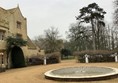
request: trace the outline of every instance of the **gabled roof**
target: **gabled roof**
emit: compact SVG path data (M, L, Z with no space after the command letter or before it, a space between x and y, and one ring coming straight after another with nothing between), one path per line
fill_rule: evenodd
M32 42L30 38L27 36L27 45L29 49L36 49L36 45Z
M8 11L15 12L17 8L11 8L13 9L8 9Z
M15 8L10 9L6 10L12 13L16 13L14 12L19 11L22 17L25 18L22 13L18 5L16 8Z

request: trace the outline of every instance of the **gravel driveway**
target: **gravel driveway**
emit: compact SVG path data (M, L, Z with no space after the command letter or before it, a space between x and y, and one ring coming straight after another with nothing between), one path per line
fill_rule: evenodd
M15 69L11 69L6 71L7 72L0 73L0 83L68 83L66 82L62 82L50 80L45 79L44 77L44 73L49 70L57 68L60 68L74 66L105 66L118 68L118 63L113 62L115 63L87 63L89 64L81 63L76 63L76 61L74 60L66 60L64 61L60 62L62 63L47 65L40 65L28 67ZM118 83L118 78L115 78L115 79L100 81L83 82L68 82L71 83Z

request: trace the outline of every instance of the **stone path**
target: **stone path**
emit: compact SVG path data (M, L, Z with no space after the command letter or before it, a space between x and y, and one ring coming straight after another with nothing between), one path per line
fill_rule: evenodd
M82 63L76 63L76 61L74 60L68 60L64 61L60 62L62 63L47 65L41 65L29 67L22 68L16 69L7 70L6 72L0 73L0 83L68 83L66 82L61 82L50 80L45 79L44 77L44 73L49 70L57 68L60 68L74 66L105 66L118 68L118 63L86 63L88 64ZM83 82L68 82L71 83L118 83L118 78L115 78L115 79L100 81Z

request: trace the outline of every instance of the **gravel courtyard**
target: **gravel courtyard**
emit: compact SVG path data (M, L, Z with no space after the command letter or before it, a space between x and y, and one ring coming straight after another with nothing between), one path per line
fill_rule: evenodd
M5 71L7 72L0 73L0 83L68 83L66 82L62 82L50 80L44 78L44 73L49 70L53 69L66 67L73 66L105 66L118 68L118 63L91 63L87 64L83 63L76 63L76 61L74 60L66 60L64 61L60 62L62 63L47 65L40 65L28 67L16 69L12 69ZM71 83L118 83L118 78L116 78L114 79L101 81L81 82L68 82Z

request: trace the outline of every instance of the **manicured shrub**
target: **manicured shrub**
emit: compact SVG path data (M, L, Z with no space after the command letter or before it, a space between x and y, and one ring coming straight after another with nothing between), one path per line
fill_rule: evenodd
M52 52L54 53L46 54L47 58L47 64L51 64L58 63L60 62L60 58L61 56L60 52Z
M60 61L60 56L61 56L59 52L55 52L53 53L47 54L43 56L41 55L33 56L29 58L28 57L27 64L30 65L40 65L44 64L44 58L46 55L46 64L50 64L59 63Z
M33 56L29 58L28 59L28 65L42 65L43 64L43 60L42 56Z
M6 67L5 64L1 64L0 67L0 72L5 72L6 71Z
M86 50L88 51L74 52L74 56L75 55L78 62L80 62L84 63L85 61L85 56L86 54L89 55L88 59L89 57L89 62L114 62L115 61L114 56L110 56L113 54L117 52L117 51L101 50L94 50L96 51L90 50Z

